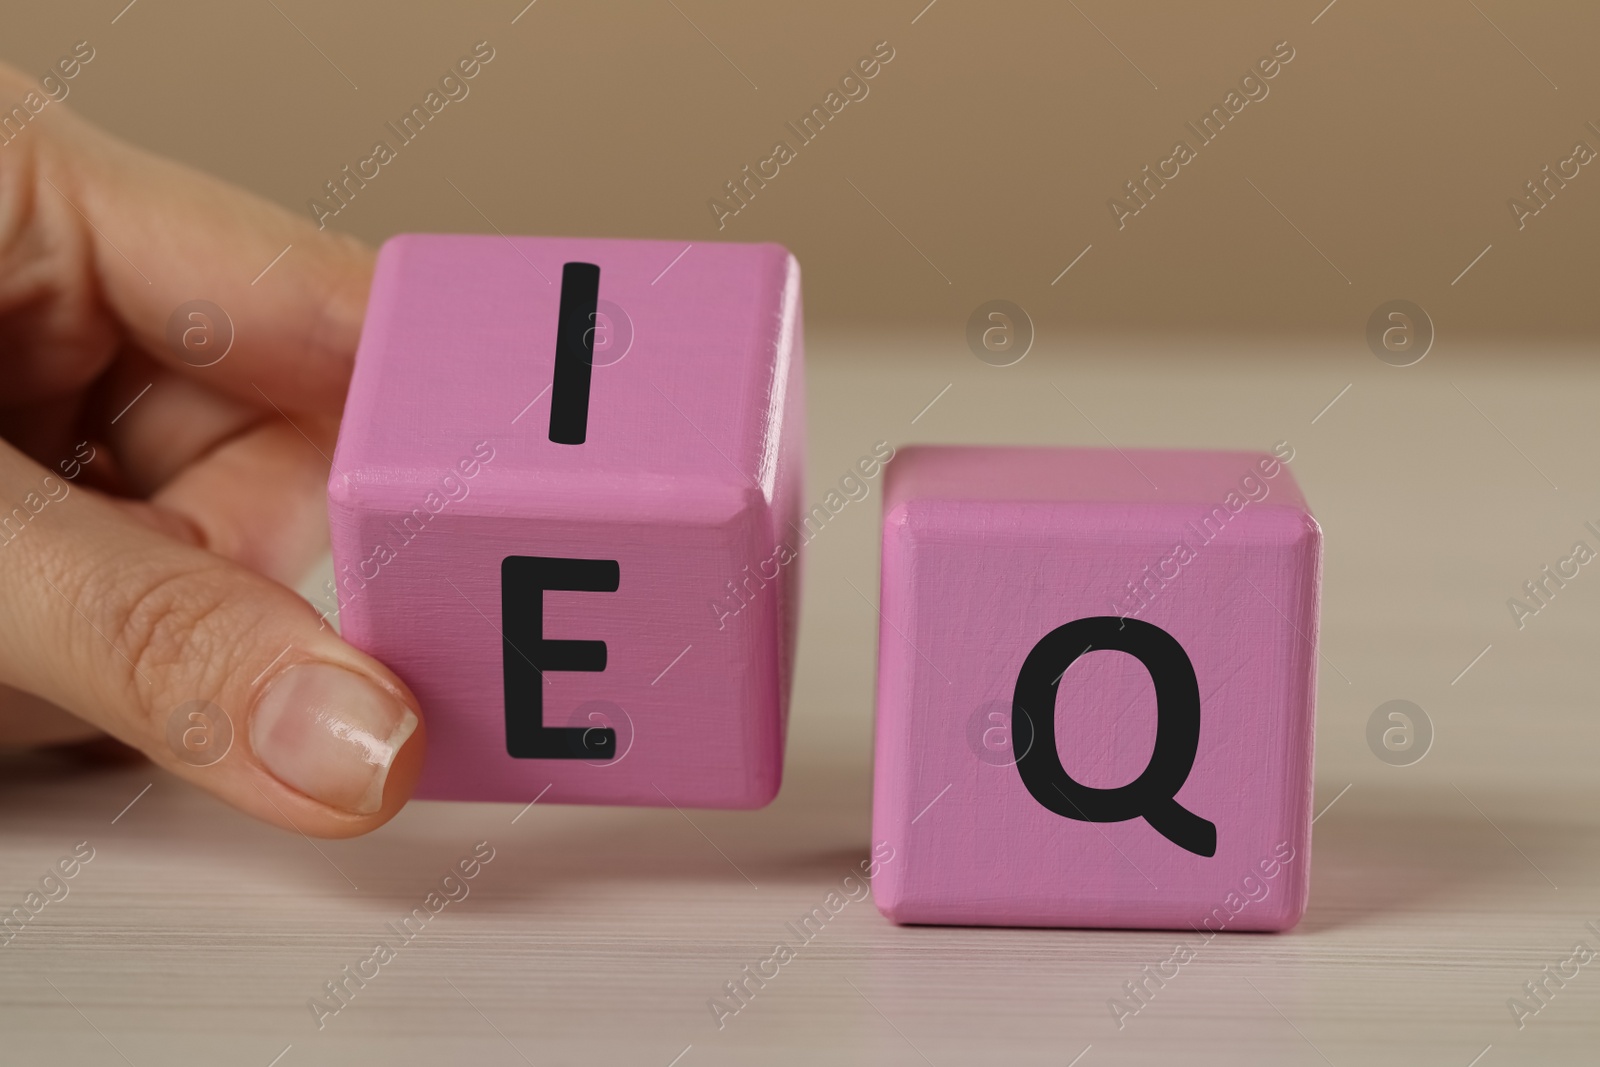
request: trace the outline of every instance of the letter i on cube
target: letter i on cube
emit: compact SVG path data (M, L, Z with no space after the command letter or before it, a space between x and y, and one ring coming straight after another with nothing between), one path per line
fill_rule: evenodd
M1255 930L1283 930L1297 923L1307 904L1321 535L1285 465L1293 451L1284 444L1276 454L1027 448L918 447L901 450L886 480L874 794L874 839L891 843L898 859L874 880L874 897L886 916L901 923Z
M803 374L799 269L779 246L408 234L389 241L381 252L329 484L330 520L343 635L396 671L417 694L428 721L428 748L417 795L440 799L749 808L772 800L780 782L798 591L792 525L798 517L803 441Z

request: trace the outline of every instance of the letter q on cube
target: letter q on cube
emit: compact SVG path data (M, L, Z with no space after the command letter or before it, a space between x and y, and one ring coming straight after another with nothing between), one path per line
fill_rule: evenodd
M407 234L387 242L380 255L329 484L332 542L344 637L390 666L415 691L428 721L428 751L416 795L434 799L746 808L767 804L779 789L799 591L797 564L759 578L756 565L791 543L802 491L803 355L798 264L781 246Z
M1284 464L1272 456L1244 453L1032 448L916 447L902 449L886 477L872 839L893 845L897 859L874 879L874 898L887 917L902 923L1199 929L1282 930L1298 923L1307 903L1321 533ZM1269 886L1246 904L1238 886Z

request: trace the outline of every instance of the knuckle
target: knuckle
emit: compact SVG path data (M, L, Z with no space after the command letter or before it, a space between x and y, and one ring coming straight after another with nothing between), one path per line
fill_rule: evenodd
M226 625L230 612L227 581L213 568L205 568L146 576L134 586L118 579L118 596L108 596L101 602L118 605L107 631L134 692L145 694L142 702L152 714L175 701L219 693L227 683L228 669L237 645L236 629Z

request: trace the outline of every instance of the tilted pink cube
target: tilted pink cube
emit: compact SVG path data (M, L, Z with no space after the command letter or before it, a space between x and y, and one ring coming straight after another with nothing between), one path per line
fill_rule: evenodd
M1321 536L1286 466L1294 451L1284 442L1272 454L1031 448L915 447L899 451L886 479L874 792L874 838L895 850L873 883L874 898L885 915L900 923L1253 930L1284 930L1299 921L1307 903L1312 786L1313 720Z
M416 692L428 723L428 750L417 795L445 799L744 808L765 805L779 789L799 585L792 527L798 516L804 438L799 266L781 246L410 234L389 241L381 251L329 485L332 540L344 636L394 669Z

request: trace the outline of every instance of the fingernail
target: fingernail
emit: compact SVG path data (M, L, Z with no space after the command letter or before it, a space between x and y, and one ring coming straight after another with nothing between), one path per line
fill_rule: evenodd
M307 663L291 666L270 682L251 719L251 740L256 755L271 773L286 784L326 804L357 814L371 814L381 809L385 782L394 758L419 723L416 714L387 691L361 675L330 664Z

